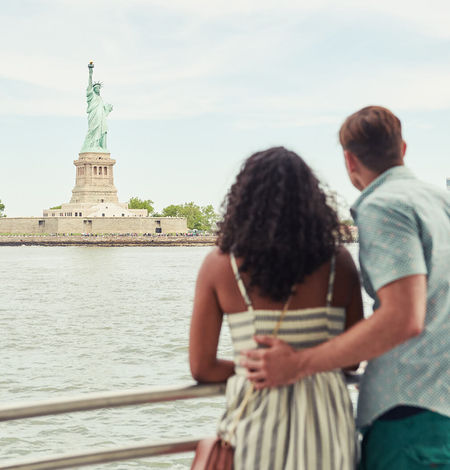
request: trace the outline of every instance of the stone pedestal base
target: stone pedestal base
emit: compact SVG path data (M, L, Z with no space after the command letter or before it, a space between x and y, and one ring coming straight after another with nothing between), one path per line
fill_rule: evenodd
M72 193L71 204L88 203L94 204L107 202L118 203L117 189L115 188L113 178L113 167L116 161L110 158L110 153L85 152L79 154L79 159L74 161L76 168L76 183Z

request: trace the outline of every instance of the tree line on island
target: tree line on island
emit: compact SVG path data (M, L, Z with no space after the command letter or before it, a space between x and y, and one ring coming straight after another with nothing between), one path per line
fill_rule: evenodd
M147 216L156 217L185 217L187 220L187 227L191 230L205 231L210 232L215 229L215 225L220 216L215 212L214 208L211 204L204 206L200 206L192 202L186 202L182 204L172 204L162 209L161 212L156 212L153 205L154 203L151 199L143 200L137 197L132 197L128 202L129 209L147 209ZM6 217L5 210L5 205L0 199L0 217ZM61 205L50 208L55 210L61 208Z
M128 202L128 209L147 209L147 216L154 217L185 217L187 220L187 227L191 230L205 231L210 232L214 230L215 225L219 218L212 205L200 206L192 202L188 202L181 204L173 204L163 208L161 212L156 212L153 205L155 202L149 199L145 200L132 196ZM54 210L61 209L61 205L50 207L50 210ZM4 205L0 204L0 216L2 207L2 205L4 210Z
M185 217L187 220L187 225L188 229L209 232L213 231L219 216L214 210L213 205L200 206L192 202L186 202L182 204L172 204L162 209L161 212L156 212L153 205L155 202L149 199L145 200L138 197L131 197L128 203L128 209L147 209L147 216L154 217ZM61 205L49 208L52 210L60 209Z
M153 205L154 203L151 199L143 200L137 197L132 197L128 202L128 207L131 209L147 209L147 215L153 217L185 217L187 220L187 225L188 229L209 232L214 230L216 222L218 221L220 216L215 212L214 208L211 204L204 206L200 206L192 202L186 202L182 204L172 204L164 208L160 212L156 212Z

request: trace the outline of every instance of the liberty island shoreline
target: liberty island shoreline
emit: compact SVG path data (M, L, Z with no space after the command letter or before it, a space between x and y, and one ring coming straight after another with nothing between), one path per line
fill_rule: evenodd
M0 246L90 246L113 247L148 246L160 246L164 247L171 246L215 246L216 235L193 235L189 234L175 235L135 234L128 234L47 234L43 235L37 234L16 234L0 235Z
M169 235L163 234L140 234L136 233L122 234L58 234L0 234L0 246L90 246L113 247L135 247L156 246L167 247L215 246L217 237L215 235L206 235L184 234ZM358 243L358 239L357 234L352 234L352 239L345 243Z

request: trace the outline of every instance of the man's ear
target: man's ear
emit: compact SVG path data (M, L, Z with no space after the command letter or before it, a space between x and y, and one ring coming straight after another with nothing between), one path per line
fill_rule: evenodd
M401 154L402 160L404 159L407 147L407 145L405 141L402 141L401 148Z
M354 172L357 168L358 164L357 158L354 154L347 150L344 150L344 155L347 169L350 174Z

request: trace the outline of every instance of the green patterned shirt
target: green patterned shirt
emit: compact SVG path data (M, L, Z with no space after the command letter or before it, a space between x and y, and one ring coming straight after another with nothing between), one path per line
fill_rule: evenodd
M396 166L383 173L364 190L353 206L351 211L359 230L360 262L363 285L375 302L374 309L378 309L379 301L376 292L382 287L396 280L415 274L425 274L427 278L427 301L425 327L422 333L369 362L360 387L357 417L357 424L361 427L369 424L388 409L402 404L422 407L450 417L450 193L420 181L405 166Z

